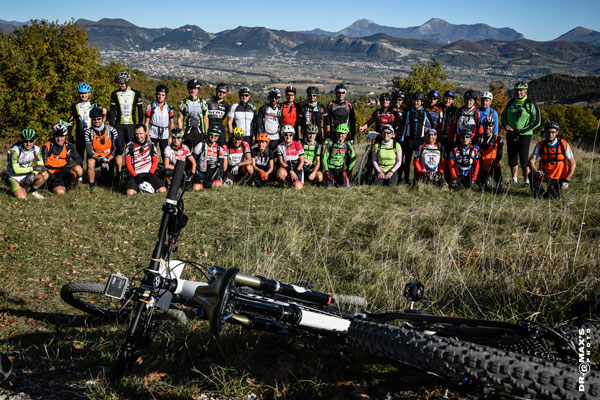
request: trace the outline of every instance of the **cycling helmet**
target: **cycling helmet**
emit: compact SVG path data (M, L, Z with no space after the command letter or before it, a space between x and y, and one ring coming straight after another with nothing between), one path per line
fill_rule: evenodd
M481 123L482 123L483 126L494 126L496 122L492 115L487 115L489 116L484 117Z
M288 93L292 93L296 94L297 92L296 87L294 86L287 86L285 91L286 95Z
M545 124L544 126L544 130L547 131L551 129L556 129L558 132L560 129L560 127L558 123L553 121L548 120Z
M200 82L196 79L192 79L187 82L187 86L188 90L193 89L199 89L201 85L200 86Z
M402 91L396 90L392 92L392 99L395 100L399 99L403 99L405 98L405 94Z
M527 90L528 89L528 85L527 83L523 81L518 81L514 86L514 90L523 89Z
M426 131L426 135L431 133L437 136L437 131L434 129L429 129Z
M391 131L392 134L394 134L394 129L392 125L386 124L382 124L380 127L380 128L381 133L385 133L383 132L387 130Z
M169 90L167 86L163 84L159 84L158 86L157 84L155 91L156 93L163 92L166 94L170 93L169 92Z
M52 132L54 136L66 136L67 134L67 127L61 123L57 123L59 124L55 124L52 128Z
M463 96L464 100L472 99L475 100L477 99L477 95L475 91L473 90L467 90Z
M226 83L220 82L222 83L217 84L216 89L217 91L222 90L228 91L229 89L228 85Z
M341 124L336 127L336 131L337 133L348 134L350 131L348 124Z
M208 129L208 135L211 136L220 136L222 132L221 128L219 126L215 125Z
M138 187L140 191L140 193L146 194L151 194L155 192L154 189L154 188L150 182L144 181Z
M128 71L124 70L123 71L119 71L115 77L114 82L120 84L124 84L122 83L128 84L130 81L130 75Z
M493 100L493 94L491 92L485 91L487 92L483 92L480 97L483 99L486 98L492 100Z
M183 138L184 134L183 130L180 128L175 128L171 130L170 135L171 137L178 138Z
M269 90L268 94L268 98L271 99L280 98L281 96L281 91L277 88L273 88Z
M78 91L78 93L90 93L92 89L91 85L87 83L83 82L79 84L77 89Z
M36 131L32 129L26 128L21 131L21 136L22 140L27 141L33 141L37 136Z
M235 127L232 132L232 134L233 138L238 139L243 139L245 135L245 132L243 128L239 127Z
M315 124L309 124L308 126L307 124L306 130L307 134L318 134L319 130L317 125Z
M379 98L379 99L380 104L383 104L383 101L386 99L390 101L391 101L391 96L387 93L382 93Z
M95 107L91 109L89 113L89 117L92 119L97 118L103 118L104 116L103 109L99 107Z
M472 137L473 133L471 129L467 126L464 126L459 129L459 133L461 137L467 137L465 136Z
M247 94L251 94L251 90L247 87L243 87L241 88L240 88L238 92L240 94L238 95Z
M336 85L334 91L337 92L341 90L343 90L345 93L347 90L347 88L343 85L345 84L341 83Z
M439 99L440 97L440 92L438 90L434 89L428 92L428 97L431 98Z
M295 130L293 126L291 125L284 125L281 131L284 136L287 134L295 134Z
M416 92L413 97L413 100L416 100L425 101L425 96L423 92Z
M318 88L314 86L309 86L306 91L307 95L313 95L313 94L317 95L319 94L319 90Z
M258 142L265 142L269 143L270 142L270 138L269 134L265 133L260 133L262 134L259 134L256 140Z
M456 97L456 95L454 91L448 90L446 92L445 90L444 97L449 97L453 99L457 98Z

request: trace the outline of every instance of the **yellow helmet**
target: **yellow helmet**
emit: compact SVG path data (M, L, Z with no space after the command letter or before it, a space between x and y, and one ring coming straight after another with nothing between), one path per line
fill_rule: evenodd
M232 132L233 138L238 139L243 139L245 135L245 130L240 127L235 127Z

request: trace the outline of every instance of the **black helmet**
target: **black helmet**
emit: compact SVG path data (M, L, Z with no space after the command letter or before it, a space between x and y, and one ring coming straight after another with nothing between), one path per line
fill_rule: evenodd
M100 107L95 107L91 109L89 113L89 117L92 119L97 118L103 118L104 116L103 109Z
M390 101L391 101L391 96L387 93L382 93L379 98L379 99L380 104L383 104L383 101L386 99Z
M155 91L156 93L163 92L166 94L170 93L169 92L169 90L167 86L163 84L159 84L158 86L157 84Z
M238 92L240 94L238 95L245 94L251 94L251 92L250 88L243 86L245 87L241 87Z
M116 75L114 80L115 82L116 83L121 84L126 83L127 85L130 81L130 75L128 71L124 70L123 71L119 71Z
M427 93L429 98L439 99L440 97L440 92L438 90L434 89L433 89Z
M481 123L482 123L483 126L494 126L496 122L493 116L491 115L487 115L489 116L484 117Z
M313 94L317 95L319 94L319 90L318 88L314 86L311 86L306 89L306 91L307 95L311 95Z
M425 101L425 95L424 93L419 91L420 92L416 92L413 96L413 100L416 100Z
M545 124L544 126L544 130L547 131L548 131L551 129L556 129L558 132L560 129L560 127L558 123L553 121L548 120Z
M208 134L214 133L218 133L220 136L223 133L221 128L217 125L216 124L214 125L208 129Z
M218 84L217 83L216 89L217 91L222 90L228 91L229 89L228 85L226 83L222 82Z
M297 92L297 90L295 86L291 85L286 87L285 91L286 95L288 93L292 93L296 94Z
M52 128L52 132L54 136L67 136L68 131L67 127L64 124L60 123L56 123Z
M405 94L401 91L400 90L396 90L392 92L392 99L395 100L399 99L403 99L405 98Z
M472 99L475 100L477 99L477 93L473 90L467 90L463 96L464 100Z
M281 91L277 88L273 88L269 90L268 94L268 98L271 99L276 99L281 97Z
M187 82L187 86L188 90L193 89L199 89L201 85L200 86L200 82L196 79L192 79Z
M451 97L449 98L455 99L456 95L454 91L450 90L448 90L444 92L444 97Z
M334 91L336 92L340 90L343 90L345 93L347 90L347 89L343 83L340 83L336 85Z

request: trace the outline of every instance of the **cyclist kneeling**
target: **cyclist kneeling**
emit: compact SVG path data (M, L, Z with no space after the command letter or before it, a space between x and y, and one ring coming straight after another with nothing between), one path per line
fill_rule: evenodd
M284 125L282 130L284 141L277 146L276 151L279 166L276 177L278 181L283 182L289 181L295 189L302 189L304 182L303 165L304 167L304 150L302 145L296 141L293 140L295 133L295 128L290 125Z
M67 185L70 190L74 189L78 183L79 177L83 176L82 160L74 145L65 141L68 133L67 127L61 123L52 126L53 139L46 142L42 147L42 156L49 173L48 184L48 189L56 194L65 194Z
M256 140L258 146L252 149L252 161L253 173L252 180L253 184L258 184L262 186L268 181L270 176L274 170L274 156L272 151L269 146L270 138L268 133L261 133Z
M375 185L384 186L396 186L398 183L398 171L402 164L402 153L401 146L394 138L394 128L390 125L381 125L381 141L379 141L373 146L372 155L372 164L377 174L374 181Z
M416 182L429 183L435 184L441 187L445 187L444 172L445 168L444 150L444 146L437 141L437 131L433 129L428 129L425 135L425 142L416 149L413 163L416 177Z
M242 128L237 127L233 129L231 140L225 149L227 156L227 169L225 173L227 186L230 186L241 181L242 179L249 180L253 173L251 150L249 144L244 140L245 132Z
M557 135L560 128L556 122L548 121L544 127L546 139L537 143L529 160L531 189L534 197L537 198L542 197L560 199L563 190L568 188L569 182L575 171L576 165L573 153L568 143ZM542 186L542 182L547 182L547 191L545 194ZM540 159L539 168L535 165L538 158Z
M8 152L8 164L7 168L8 180L12 193L15 198L24 199L27 197L27 189L29 186L29 194L33 197L39 199L45 198L36 191L48 180L48 174L47 169L44 165L43 159L39 147L35 144L37 136L36 132L32 129L24 129L21 133L21 142L13 145Z
M104 112L102 108L98 107L94 107L89 114L92 123L91 127L85 130L84 135L87 157L87 171L90 193L96 189L95 172L96 163L100 165L102 173L101 177L107 184L111 183L114 172L115 163L119 164L121 163L118 151L118 147L119 135L116 129L104 122Z
M356 160L356 156L352 144L345 141L350 130L347 124L341 124L336 127L336 134L334 140L328 141L324 148L323 159L324 185L328 187L339 185L349 187L350 185L350 173Z
M205 188L218 187L222 186L223 182L222 174L227 168L227 164L226 153L222 146L218 146L218 141L222 131L218 125L209 128L207 139L198 143L195 147L193 151L194 156L197 162L197 170L194 178L193 189L198 190Z
M469 127L460 130L460 143L453 148L449 155L448 168L450 173L451 181L450 185L454 190L458 190L463 187L468 188L474 187L479 171L479 167L480 151L478 146L472 144L471 140L473 132Z
M165 180L167 184L171 184L176 162L179 161L186 161L186 166L185 170L190 174L187 176L194 176L196 171L196 161L187 145L183 144L184 133L181 128L175 128L170 132L171 142L165 149L164 156Z
M480 150L480 170L477 179L478 185L484 190L488 190L494 193L502 190L502 183L501 160L503 155L504 139L500 136L493 133L496 125L496 121L492 115L483 118L482 123L484 132L475 136L473 140L474 144L478 146Z
M320 184L323 180L323 173L320 171L321 167L321 159L322 147L316 139L319 132L319 127L314 124L309 124L306 128L306 133L302 143L304 151L304 162L303 171L305 179L309 182Z
M141 191L143 193L152 193L156 192L161 193L166 191L164 184L155 174L156 169L158 165L158 156L156 148L152 142L147 137L146 126L142 124L137 124L134 128L134 141L127 144L125 151L125 156L126 166L131 176L127 182L126 193L128 196L133 195Z

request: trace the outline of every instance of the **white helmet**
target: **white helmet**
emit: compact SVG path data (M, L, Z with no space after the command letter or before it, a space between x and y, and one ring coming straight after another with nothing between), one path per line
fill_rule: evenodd
M154 188L150 182L144 181L139 185L139 189L141 193L146 193L151 194L155 192Z
M481 93L481 98L484 99L482 98L487 98L491 100L493 100L493 94L490 92L486 92L488 91Z
M286 133L290 133L295 134L295 130L293 126L291 125L284 125L282 128L282 134L285 135Z

